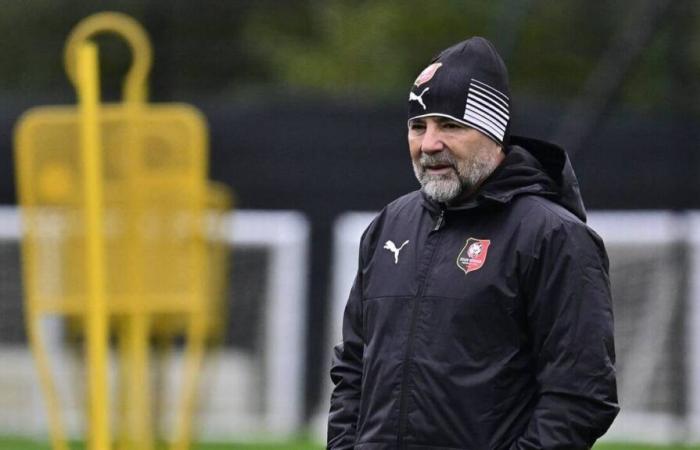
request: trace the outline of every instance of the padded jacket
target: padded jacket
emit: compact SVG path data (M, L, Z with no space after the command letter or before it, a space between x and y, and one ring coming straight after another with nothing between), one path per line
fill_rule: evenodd
M450 207L435 203L418 191L405 195L386 206L365 231L360 244L359 267L344 313L342 343L335 347L331 375L333 383L328 429L328 449L388 450L587 449L608 429L618 411L614 363L613 316L606 251L600 238L588 226L578 184L565 152L550 143L512 136L504 161L473 195Z

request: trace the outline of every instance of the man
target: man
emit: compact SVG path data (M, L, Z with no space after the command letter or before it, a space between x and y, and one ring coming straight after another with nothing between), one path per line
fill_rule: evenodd
M342 343L336 347L331 376L334 383L328 429L328 448L372 450L405 449L470 449L588 449L605 432L618 412L614 365L613 319L608 274L608 261L602 241L585 223L585 212L573 171L564 150L544 142L509 135L510 105L507 72L499 55L486 39L474 37L445 50L417 77L409 96L408 141L413 167L422 189L393 201L375 219L362 236L358 272L345 311Z

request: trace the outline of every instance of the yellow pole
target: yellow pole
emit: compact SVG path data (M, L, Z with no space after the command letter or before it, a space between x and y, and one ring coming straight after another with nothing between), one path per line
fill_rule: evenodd
M206 335L206 318L199 307L190 318L186 335L187 341L184 358L183 390L177 424L175 441L171 445L170 450L189 450L192 438L192 420L196 407L198 381L204 358Z
M40 335L39 324L39 316L35 310L37 305L31 305L28 315L28 327L29 341L36 359L40 379L47 405L51 446L53 450L69 450L70 448L67 441L60 413L60 408L58 396L54 382L51 376L51 370L48 356L44 342Z
M89 427L88 450L108 450L110 445L108 382L108 328L107 305L105 291L105 273L104 262L102 169L100 131L98 118L99 104L98 50L95 44L84 43L78 48L77 63L78 81L77 86L80 116L80 137L83 167L85 214L86 260L86 280L87 290L86 301L88 394Z
M121 338L125 341L120 357L127 368L126 374L127 378L125 400L127 407L125 420L128 444L126 448L130 450L152 450L154 446L154 424L152 412L152 398L150 372L150 350L149 339L151 323L151 317L143 298L147 294L143 281L144 237L142 227L146 216L146 195L142 183L146 177L141 157L143 153L140 124L144 121L145 79L134 82L127 79L125 93L124 106L128 124L126 134L127 170L128 174L126 191L128 200L126 209L128 233L127 248L133 259L127 275L129 312L125 317L125 326ZM143 58L144 50L134 45L134 63Z
M130 435L126 437L129 441L128 448L136 450L151 450L153 446L153 440L151 406L148 336L149 332L149 319L145 313L138 312L128 316L127 323L126 349L128 358L125 362L128 366L127 399L127 429Z
M127 333L125 332L126 324L124 319L120 319L117 323L116 334L117 332L117 348L118 368L116 396L116 404L117 402L116 412L114 446L116 450L129 450L130 443L128 439L129 434L127 429L129 408L128 405L128 377L129 369L121 356L127 354L128 348L128 343L126 337Z

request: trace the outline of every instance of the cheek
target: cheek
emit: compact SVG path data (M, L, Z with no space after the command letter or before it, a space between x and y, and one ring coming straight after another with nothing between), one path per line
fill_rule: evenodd
M419 161L421 154L420 147L421 149L421 142L419 138L409 138L408 141L409 150L410 156L413 161Z
M461 161L468 162L470 163L481 158L486 156L486 150L478 139L476 139L470 136L470 139L465 139L454 142L452 147L454 155Z

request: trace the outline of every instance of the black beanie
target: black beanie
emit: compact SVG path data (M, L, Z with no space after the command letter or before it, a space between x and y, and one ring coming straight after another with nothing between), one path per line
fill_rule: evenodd
M477 129L498 143L503 144L507 139L510 117L510 95L507 70L503 61L492 44L483 37L472 37L441 52L417 77L409 95L408 119L432 116L443 116Z

